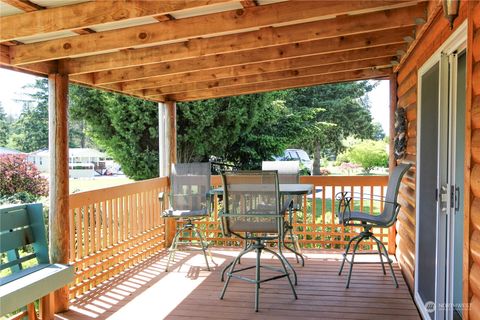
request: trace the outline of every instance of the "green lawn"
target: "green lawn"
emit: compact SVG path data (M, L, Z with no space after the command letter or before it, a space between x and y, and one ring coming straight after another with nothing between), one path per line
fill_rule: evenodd
M70 193L75 193L105 188L121 185L129 183L134 182L134 181L124 176L120 177L112 176L114 177L106 176L90 178L69 179L69 187Z

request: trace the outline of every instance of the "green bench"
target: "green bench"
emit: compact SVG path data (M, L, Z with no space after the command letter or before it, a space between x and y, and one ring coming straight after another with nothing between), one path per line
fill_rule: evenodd
M42 307L49 311L43 311L45 318L53 318L53 307L50 302L53 296L51 293L73 281L74 277L74 271L72 266L50 263L42 208L42 204L29 204L27 205L18 205L0 208L0 251L3 257L0 267L1 273L6 269L11 269L11 274L0 278L0 316L7 314L29 305L28 311L34 310L31 303L38 299L42 298ZM26 252L20 255L20 251L27 245L31 245L34 253ZM34 265L29 267L22 267L26 263Z

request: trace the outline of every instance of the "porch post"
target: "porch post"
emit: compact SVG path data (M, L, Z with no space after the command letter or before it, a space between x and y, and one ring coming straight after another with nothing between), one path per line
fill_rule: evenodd
M159 133L159 176L162 177L169 176L169 158L168 135L168 129L167 131L168 123L167 112L165 103L159 103L158 106L159 121L158 125Z
M159 156L160 176L170 176L171 163L176 163L177 156L176 139L176 103L173 101L168 101L164 103L159 103ZM165 236L166 246L170 246L176 231L176 224L174 219L165 219L166 229Z
M49 74L49 135L50 173L49 188L50 186L49 215L49 247L50 259L52 263L61 263L65 264L69 262L69 247L70 249L69 236L70 229L69 222L69 183L68 150L68 75L60 74ZM54 295L54 311L57 312L68 310L69 304L69 291L67 286L56 291Z
M389 172L392 172L396 165L396 162L394 154L394 148L395 130L394 126L395 120L395 113L397 102L397 73L392 73L389 78L390 86L390 98L389 131ZM395 254L396 250L396 228L395 224L389 228L388 237L388 250L389 254Z

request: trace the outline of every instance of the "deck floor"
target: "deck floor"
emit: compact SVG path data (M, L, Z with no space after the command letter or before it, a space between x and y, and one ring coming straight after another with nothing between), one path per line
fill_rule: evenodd
M294 299L287 280L283 278L262 284L260 295L260 309L258 313L254 313L254 285L243 281L232 279L229 286L224 300L218 300L223 284L219 279L222 268L235 257L238 251L225 249L213 249L214 265L211 272L206 270L203 255L195 253L178 253L178 258L170 273L164 272L167 259L165 252L160 252L156 255L90 291L72 302L70 311L56 315L56 319L74 320L81 319L249 319L416 319L420 317L399 270L395 264L395 270L400 287L395 289L390 273L383 275L380 265L355 265L350 288L345 288L347 273L337 276L340 254L324 253L317 251L306 252L305 268L295 264L298 275L298 284L296 288L298 300ZM279 265L271 255L265 254L262 259L263 263ZM254 255L242 259L242 265L254 264ZM294 261L293 257L287 255L290 261ZM268 276L269 271L265 271L264 275Z

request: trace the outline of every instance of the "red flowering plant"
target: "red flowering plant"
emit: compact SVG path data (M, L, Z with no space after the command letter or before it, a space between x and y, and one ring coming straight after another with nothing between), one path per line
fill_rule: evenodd
M43 196L48 196L48 183L46 179L40 175L40 173L33 163L28 162L26 155L14 154L8 154L4 155L0 155L0 202L32 202Z

